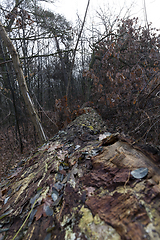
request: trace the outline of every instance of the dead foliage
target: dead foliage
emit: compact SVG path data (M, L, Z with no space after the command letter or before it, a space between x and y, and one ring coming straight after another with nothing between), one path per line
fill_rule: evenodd
M117 130L134 137L137 141L141 141L150 143L159 144L159 99L160 85L159 81L160 77L160 67L159 40L160 36L158 30L151 27L151 25L147 28L140 26L138 20L139 19L135 19L117 20L117 29L109 33L93 45L93 52L90 64L90 69L84 72L84 77L91 83L91 96L90 100L93 101L96 108L107 122L110 129Z
M30 157L22 160L16 167L14 172L4 181L0 184L0 236L7 240L18 239L46 239L118 239L160 239L160 219L159 215L160 207L160 170L157 162L153 159L145 155L142 151L137 149L130 143L124 140L118 133L114 134L109 133L106 126L99 115L92 108L86 108L85 113L77 118L64 129L58 132L52 139L32 153ZM132 171L140 168L146 168L148 173L144 178L133 178Z

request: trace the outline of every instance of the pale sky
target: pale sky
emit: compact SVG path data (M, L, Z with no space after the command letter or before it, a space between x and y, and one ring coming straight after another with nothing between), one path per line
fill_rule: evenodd
M123 11L121 15L122 18L125 12L126 13L127 9L131 9L130 13L132 17L137 16L139 17L140 21L144 21L144 0L90 0L90 4L88 18L94 18L96 15L96 10L99 10L99 8L106 9L109 7L113 13L118 14L121 8L122 9L123 7ZM79 14L81 18L83 18L86 7L88 0L55 0L55 3L49 6L49 8L52 8L55 12L63 14L67 19L67 20L74 21L76 18L76 14L78 13ZM148 23L152 22L153 23L153 27L159 28L160 30L160 0L145 0L147 13ZM132 3L132 7L130 8L130 7Z
M119 13L120 9L124 8L123 9L121 16L123 19L125 12L126 14L127 9L131 9L129 13L132 17L139 17L140 22L144 22L144 1L145 1L146 5L147 17L149 23L151 22L153 23L153 27L160 29L160 0L94 0L90 0L90 3L88 17L91 21L94 21L97 15L96 16L96 11L99 11L100 8L104 9L108 9L108 5L112 12L114 16L115 15ZM83 18L88 0L53 0L56 2L53 4L46 4L45 2L45 7L63 15L65 16L68 21L70 21L74 22L77 17L77 12L81 18L82 20ZM3 2L8 0L0 0L0 5L1 3L3 7ZM131 4L133 6L130 8Z

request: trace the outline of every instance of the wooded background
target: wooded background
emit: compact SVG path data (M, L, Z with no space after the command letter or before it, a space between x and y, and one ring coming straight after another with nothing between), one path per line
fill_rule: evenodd
M1 21L11 40L18 54L30 97L33 102L45 133L48 138L52 137L58 130L64 127L77 116L82 112L79 110L85 106L92 106L101 114L111 132L118 131L130 136L137 142L151 143L159 146L159 119L160 111L159 107L160 87L160 56L159 52L160 44L160 38L159 31L146 22L146 26L141 26L139 20L134 18L125 17L121 19L117 16L108 17L107 13L101 10L98 14L100 21L99 27L92 22L92 26L85 25L85 18L81 19L77 15L77 21L75 26L71 23L63 16L55 12L44 10L39 1L24 0L20 1L16 0L15 2L9 1L0 6ZM9 159L13 158L16 152L26 152L39 144L39 140L37 134L28 114L20 89L10 53L6 47L5 43L0 36L0 132L2 160L6 160L7 152L10 153Z

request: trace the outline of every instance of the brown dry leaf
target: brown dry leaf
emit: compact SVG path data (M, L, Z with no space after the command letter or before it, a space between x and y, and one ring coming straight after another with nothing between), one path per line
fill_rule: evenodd
M52 197L49 195L48 195L42 200L43 202L44 203L49 206L51 206L53 202Z
M8 187L5 188L0 191L0 196L4 196L7 192L8 191Z
M42 200L43 203L39 206L38 205L37 211L35 215L36 221L38 221L42 216L43 215L44 217L51 216L53 214L53 210L49 207L53 204L53 201L51 197L52 196L45 196L47 197Z
M49 152L51 152L57 149L62 147L63 145L57 142L55 143L54 144L49 146L47 150Z
M39 206L38 205L37 211L35 215L36 221L37 221L42 217L43 213L43 204Z
M69 152L60 150L57 154L58 158L62 160L63 162L65 158L68 153Z

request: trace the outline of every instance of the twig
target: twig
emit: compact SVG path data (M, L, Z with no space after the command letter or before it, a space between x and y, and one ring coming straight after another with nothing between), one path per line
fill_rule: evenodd
M147 129L147 130L143 135L143 136L133 142L133 146L135 144L145 137L145 143L149 132L155 124L159 121L160 121L160 119L159 119L151 126L149 126L151 127ZM146 134L146 138L145 136Z
M42 106L41 106L34 93L32 92L34 96L37 103L41 109L44 114L50 121L51 122L55 125L57 129L59 129L57 125L54 121L53 122L51 118L49 118L49 117L45 112Z
M10 110L8 114L0 123L1 125L7 117L8 118L11 114Z
M15 235L12 239L13 240L15 239L21 230L23 228L29 217L37 201L37 200L36 198L35 202L34 202L32 207L25 220Z
M138 126L133 130L130 132L136 132L148 119L151 126L151 120L148 114L143 110L141 111L144 112L146 114L147 118L142 121L139 126Z
M145 143L149 132L154 126L156 123L160 121L160 119L158 119L148 130L146 133L145 141Z
M157 72L153 74L144 87L137 95L135 104L136 106L136 104L138 101L137 102L139 95L140 97L140 95L146 88L152 80L160 71L160 70L158 71Z
M149 96L160 86L160 83L159 83L150 91L152 92L148 93L148 96L147 94L146 99L150 97ZM144 107L145 107L147 103L145 103Z
M2 65L13 61L11 60L10 60L0 63L0 65Z
M124 185L124 189L126 190L126 186L129 181L131 173L130 175L130 170L128 176L128 177Z

